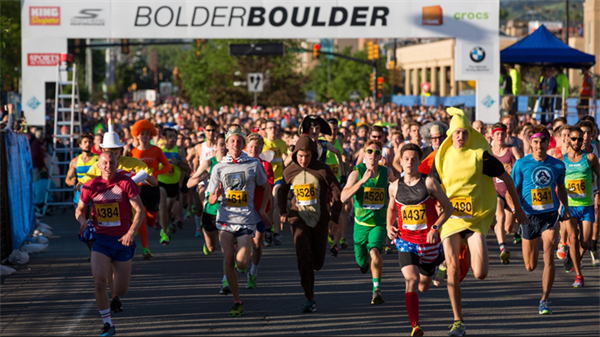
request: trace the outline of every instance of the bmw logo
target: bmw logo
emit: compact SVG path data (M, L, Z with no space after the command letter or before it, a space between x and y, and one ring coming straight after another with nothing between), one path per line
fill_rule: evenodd
M485 50L481 47L478 46L478 47L473 48L469 55L471 60L474 62L478 63L483 61L485 58L485 54L486 56Z

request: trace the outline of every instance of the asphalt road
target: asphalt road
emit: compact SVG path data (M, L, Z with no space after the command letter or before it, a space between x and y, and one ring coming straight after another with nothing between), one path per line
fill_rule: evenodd
M173 235L171 246L164 247L159 244L158 231L150 229L150 246L155 258L143 261L139 244L134 258L130 291L122 300L125 311L112 316L118 335L410 335L410 326L404 303L404 283L395 254L384 255L384 271L381 287L386 303L379 306L370 306L372 283L369 276L361 274L354 260L352 247L341 251L337 259L328 255L324 268L316 274L316 297L318 312L305 315L299 311L305 300L296 266L295 253L289 230L285 232L282 246L265 247L259 271L258 289L245 289L246 276L239 275L245 315L239 318L227 317L233 303L232 297L218 294L222 273L222 256L220 252L207 256L202 253L203 239L193 237L195 228L191 220L185 220L183 229ZM585 287L576 289L571 286L575 275L565 273L559 263L551 297L553 316L538 315L537 307L541 294L542 260L534 272L526 272L521 257L520 247L509 245L512 254L511 265L500 265L494 236L490 230L488 241L491 259L489 276L483 281L475 280L471 274L463 281L463 312L468 335L493 335L600 336L600 268L591 268L589 256L584 257ZM46 252L31 255L29 264L16 267L18 273L1 279L0 336L46 335L97 335L102 324L94 300L93 284L86 246L77 240L77 225L70 209L66 214L47 217L42 221L52 226L54 235ZM420 323L427 336L446 335L453 317L445 286L420 295Z

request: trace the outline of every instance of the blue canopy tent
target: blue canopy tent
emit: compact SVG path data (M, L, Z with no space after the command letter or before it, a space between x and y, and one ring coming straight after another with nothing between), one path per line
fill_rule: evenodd
M500 56L501 63L511 63L523 65L552 66L571 68L586 68L595 64L595 56L584 53L576 49L570 47L557 38L543 25L527 37L501 51Z
M542 24L535 32L518 42L502 50L500 54L500 61L503 63L536 66L548 66L560 68L589 68L595 64L595 56L588 54L582 52L569 46L557 38ZM527 111L528 96L518 96L516 104L519 106L518 111ZM577 98L570 98L567 101L569 107L567 113L574 113L577 102ZM595 101L592 105L594 110L596 106ZM538 108L537 112L542 111Z

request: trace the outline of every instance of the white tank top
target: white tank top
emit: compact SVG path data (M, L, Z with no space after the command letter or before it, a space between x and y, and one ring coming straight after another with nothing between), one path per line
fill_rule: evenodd
M215 155L216 153L216 145L215 145L212 147L208 147L206 142L205 142L203 143L202 144L202 152L200 158L200 162L209 159Z

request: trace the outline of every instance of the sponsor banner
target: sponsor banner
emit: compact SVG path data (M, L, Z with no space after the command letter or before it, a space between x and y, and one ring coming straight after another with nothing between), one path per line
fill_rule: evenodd
M59 26L61 23L61 12L60 7L52 6L30 6L29 9L29 24L33 26L34 25L41 25L45 26L48 25Z
M23 37L44 36L75 38L253 38L301 38L394 38L399 36L408 38L447 37L459 36L471 40L481 40L487 35L498 33L499 0L485 1L456 1L446 0L432 1L376 0L360 3L353 0L325 0L317 2L309 2L294 0L279 2L260 0L211 1L193 0L124 1L108 0L104 2L55 0L53 7L37 5L45 2L33 0L25 3L30 13L36 14L36 24L24 25ZM28 26L43 25L61 25L57 29L47 30L33 29ZM85 29L73 29L74 25Z
M28 53L27 56L27 66L56 66L60 61L60 53Z
M456 41L455 46L455 59L456 71L455 73L456 79L465 80L470 80L477 79L483 75L492 75L497 72L495 65L498 60L499 48L498 43L494 44L484 42Z

